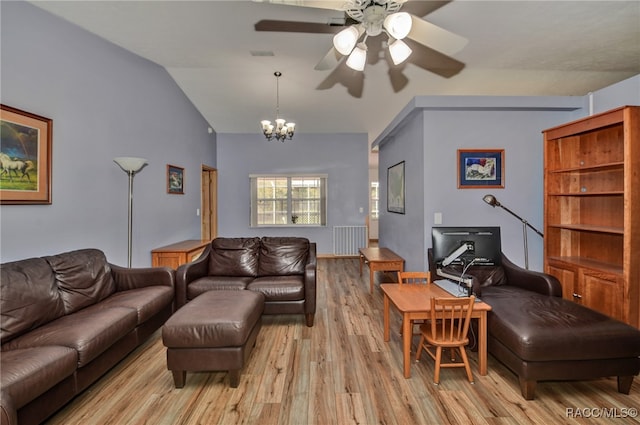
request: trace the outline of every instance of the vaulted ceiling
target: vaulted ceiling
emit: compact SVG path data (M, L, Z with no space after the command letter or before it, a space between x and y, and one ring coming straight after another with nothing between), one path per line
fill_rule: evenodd
M220 133L259 133L259 120L275 118L276 86L274 71L280 71L280 112L283 117L297 123L298 131L318 133L366 132L372 141L415 95L584 95L640 73L640 1L449 1L417 2L425 13L424 19L470 40L465 48L451 58L428 48L419 64L407 63L393 69L395 86L390 81L390 66L383 56L370 58L363 74L352 71L342 63L335 69L318 71L313 68L332 46L332 33L256 32L255 23L267 19L329 24L345 17L342 11L251 1L31 1L36 5L165 68L214 129ZM313 5L313 1L296 1L302 5Z

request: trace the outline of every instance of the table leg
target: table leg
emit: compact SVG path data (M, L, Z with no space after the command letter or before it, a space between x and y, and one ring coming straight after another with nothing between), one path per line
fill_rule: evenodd
M410 360L411 352L411 342L412 336L411 321L408 314L404 313L403 316L403 356L404 378L410 378L411 370L410 372L411 358Z
M374 283L374 279L375 273L376 268L373 263L369 262L370 274L370 293L373 294Z
M363 264L364 260L364 256L361 254L359 257L359 275L362 276Z
M384 337L384 341L387 342L390 340L390 319L389 315L390 311L390 301L386 293L384 293L383 300L384 310L383 308Z
M480 375L487 375L487 371L488 367L487 362L488 362L487 355L487 312L483 310L480 314L479 322L478 349L479 371Z

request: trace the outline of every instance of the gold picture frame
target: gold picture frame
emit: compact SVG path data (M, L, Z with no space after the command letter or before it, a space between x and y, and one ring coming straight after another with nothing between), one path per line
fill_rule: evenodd
M0 204L52 204L51 188L52 128L52 120L38 115L0 104Z

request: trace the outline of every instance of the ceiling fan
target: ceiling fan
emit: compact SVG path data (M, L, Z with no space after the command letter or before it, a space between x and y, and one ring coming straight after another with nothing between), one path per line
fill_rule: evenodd
M374 51L374 55L367 55L367 51L373 50L367 44L367 38L387 34L387 40L377 44L389 53L388 57L394 66L399 66L407 60L423 68L433 71L425 61L423 56L442 56L440 62L447 58L454 62L448 64L460 71L462 64L448 57L460 51L467 43L467 39L420 18L448 2L433 2L398 0L350 0L336 1L294 0L268 0L268 3L345 11L344 19L321 23L270 20L261 20L255 24L256 31L300 32L311 33L335 33L332 47L314 68L318 70L326 70L334 68L346 56L346 66L357 71L362 71L367 61L377 61L379 53ZM446 68L441 65L440 71Z

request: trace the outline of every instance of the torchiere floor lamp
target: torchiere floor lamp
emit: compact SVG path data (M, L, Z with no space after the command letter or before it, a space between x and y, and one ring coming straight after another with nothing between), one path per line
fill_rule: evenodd
M129 178L129 191L128 214L128 268L131 268L132 262L132 219L133 197L133 177L138 172L147 164L147 160L142 158L130 157L116 157L113 161L119 165L121 169L127 173Z
M483 201L493 207L497 206L502 208L508 212L522 222L523 226L524 253L525 255L525 268L529 270L528 261L528 255L527 232L527 227L529 227L542 237L543 237L543 233L538 230L525 220L503 205L496 199L494 195L488 194L483 197Z

